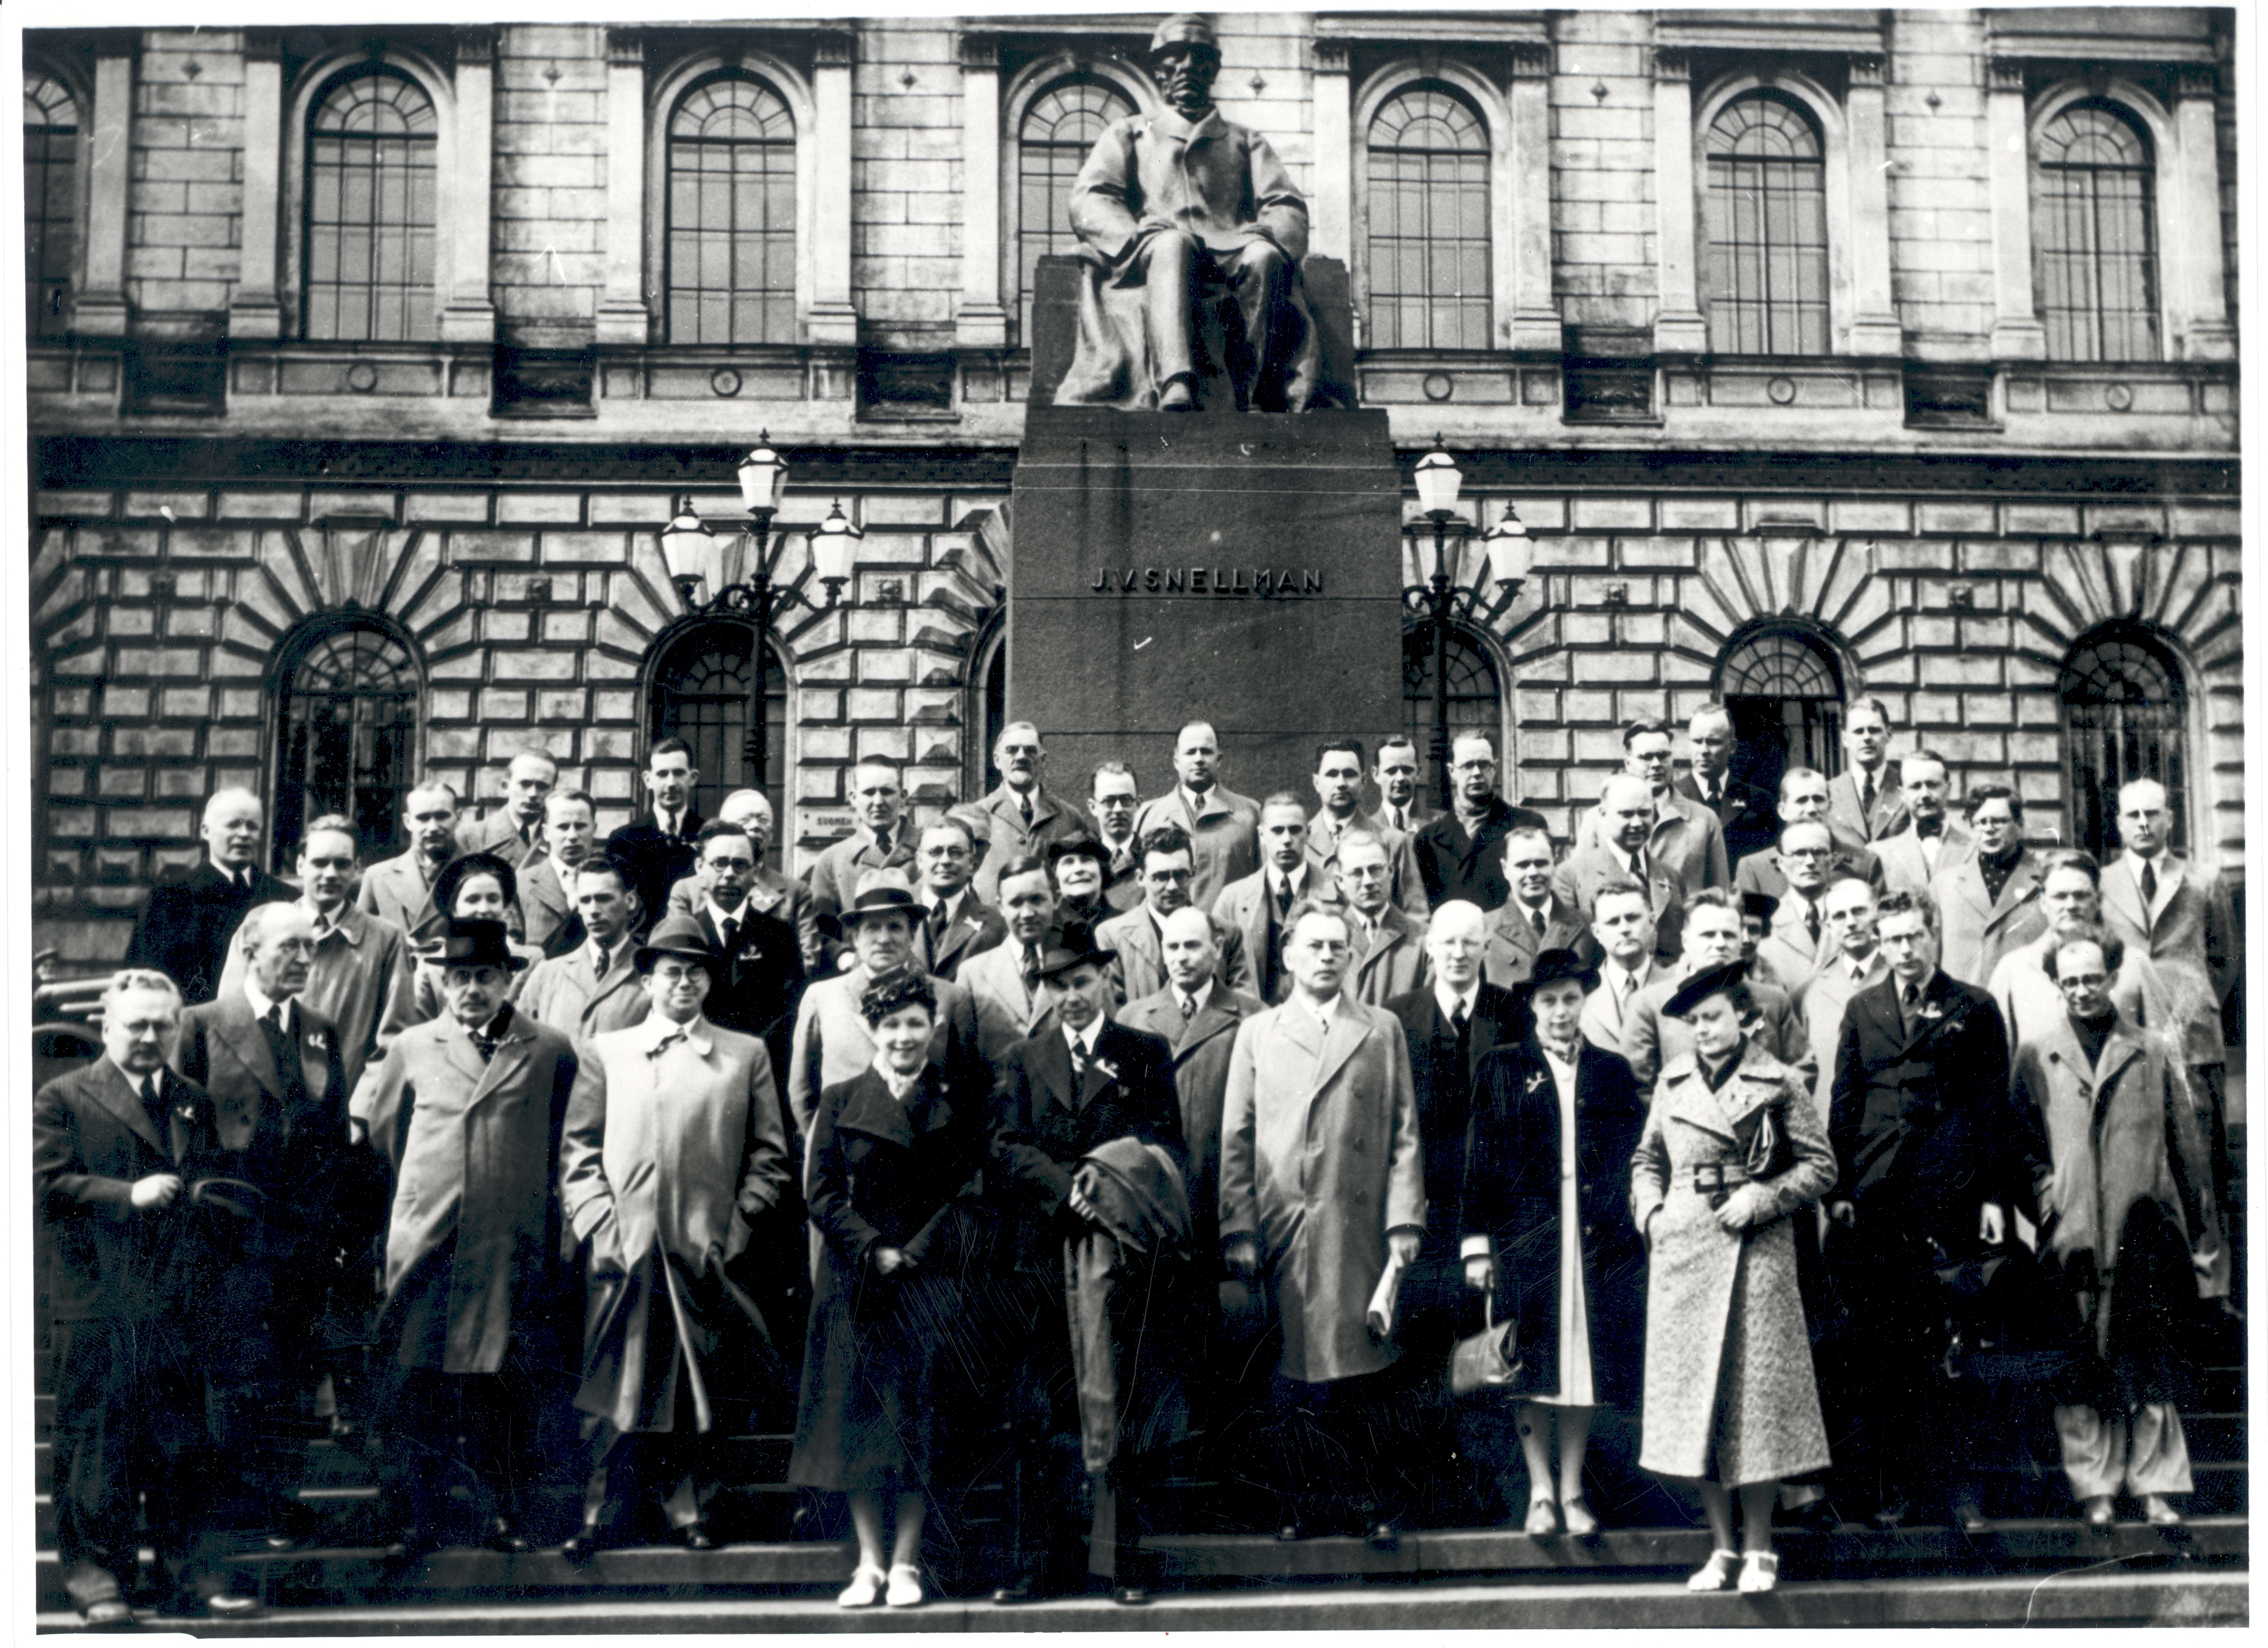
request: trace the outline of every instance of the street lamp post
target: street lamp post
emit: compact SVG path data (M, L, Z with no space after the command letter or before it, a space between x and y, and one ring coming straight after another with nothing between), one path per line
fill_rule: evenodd
M775 584L771 525L778 509L788 465L770 445L767 432L738 467L737 477L751 526L734 543L721 541L685 498L659 541L673 584L689 614L735 615L746 619L753 632L750 691L744 756L750 785L763 787L768 759L768 738L763 700L765 647L777 621L800 606L816 613L834 607L840 599L862 531L842 513L839 499L811 536L813 569L825 593L819 600L792 584ZM727 549L740 550L740 566L727 569Z
M1419 497L1421 519L1404 525L1403 532L1419 548L1430 534L1432 547L1432 571L1425 582L1403 587L1405 607L1430 625L1433 649L1434 724L1432 743L1440 806L1446 812L1453 806L1448 717L1447 644L1450 623L1470 620L1484 603L1479 583L1460 585L1455 573L1463 542L1476 534L1476 525L1455 512L1462 478L1437 434L1434 448L1418 462L1413 476ZM1533 546L1514 510L1508 504L1499 522L1481 536L1491 577L1505 603L1516 599L1532 565Z

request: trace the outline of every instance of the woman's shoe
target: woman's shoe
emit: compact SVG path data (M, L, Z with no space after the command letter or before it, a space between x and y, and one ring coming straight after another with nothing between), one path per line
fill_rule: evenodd
M850 1584L838 1594L837 1606L845 1608L858 1608L873 1606L880 1600L888 1577L881 1568L861 1565L856 1571Z
M1719 1549L1712 1551L1707 1563L1688 1578L1687 1585L1689 1591L1698 1593L1722 1591L1731 1587L1741 1562L1740 1553L1734 1550Z
M1742 1593L1752 1594L1771 1592L1776 1584L1779 1557L1778 1553L1770 1551L1749 1551L1743 1556L1736 1588Z
M2180 1526L2183 1519L2181 1512L2170 1505L2164 1496L2153 1494L2146 1496L2141 1499L2141 1508L2144 1518L2149 1524L2161 1527Z
M890 1608L903 1608L920 1606L925 1599L919 1570L915 1564L893 1564L888 1572L886 1601Z
M1598 1533L1600 1524L1582 1496L1579 1495L1564 1500L1560 1508L1567 1533L1577 1537L1587 1537Z
M1531 1499L1524 1526L1525 1531L1529 1537L1539 1539L1550 1537L1559 1531L1558 1510L1555 1501L1546 1497L1537 1497Z
M2108 1531L2114 1527L2116 1519L2113 1500L2110 1495L2091 1496L2084 1501L2082 1508L2085 1521L2093 1530Z

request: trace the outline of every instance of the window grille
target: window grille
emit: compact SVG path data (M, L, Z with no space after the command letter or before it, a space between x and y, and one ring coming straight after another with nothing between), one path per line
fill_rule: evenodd
M303 331L307 338L345 341L431 340L438 331L434 284L437 185L437 118L431 101L412 80L389 70L377 70L341 82L323 97L309 125L306 180Z
M1731 353L1817 355L1828 352L1830 334L1825 204L1821 140L1808 119L1793 106L1775 97L1757 93L1734 99L1712 120L1707 139L1707 183L1705 216L1708 248L1710 335L1714 349Z
M696 85L680 102L670 123L667 159L666 305L667 340L673 343L728 344L791 342L796 338L796 151L792 117L784 101L768 86L745 75L730 74Z
M1389 98L1373 117L1368 136L1367 343L1377 349L1486 349L1491 342L1490 159L1488 134L1477 114L1444 88L1418 85Z

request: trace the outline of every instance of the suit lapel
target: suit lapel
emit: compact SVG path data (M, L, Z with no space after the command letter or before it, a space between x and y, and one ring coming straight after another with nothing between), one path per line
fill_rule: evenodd
M171 1156L166 1142L160 1140L149 1119L139 1093L127 1074L107 1056L97 1064L98 1078L90 1085L92 1095L100 1106L155 1150Z
M1318 1093L1328 1085L1364 1041L1366 1027L1356 1019L1351 1001L1343 999L1333 1011L1328 1033L1324 1039L1314 1080L1314 1090ZM1300 1013L1305 1010L1293 1005L1289 1011Z
M1227 992L1217 983L1204 1005L1181 1026L1181 1034L1175 1045L1177 1064L1216 1035L1234 1027L1241 1020L1241 1015L1222 1004Z
M232 1009L217 1017L216 1027L245 1066L258 1077L268 1093L282 1093L281 1074L265 1032L246 1002L241 1012Z
M1043 1087L1064 1109L1075 1115L1079 1107L1073 1085L1068 1044L1064 1035L1052 1031L1038 1039L1033 1070Z
M2113 908L2146 936L2154 926L2154 912L2145 909L2139 887L2125 859L2121 858L2107 869L2101 877L2102 900L2106 907ZM2168 894L2166 879L2161 877L2159 889L2161 897Z
M508 1033L494 1051L472 1098L475 1104L514 1080L529 1059L529 1048L534 1041L523 1016L515 1012ZM478 1056L466 1037L466 1050L477 1064Z

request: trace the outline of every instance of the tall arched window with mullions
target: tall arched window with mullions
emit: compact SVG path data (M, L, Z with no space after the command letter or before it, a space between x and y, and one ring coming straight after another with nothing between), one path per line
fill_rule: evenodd
M1837 663L1823 640L1808 630L1775 624L1736 638L1719 663L1717 695L1728 710L1735 739L1734 775L1776 796L1782 774L1789 767L1806 766L1832 776L1839 769L1843 684Z
M292 862L306 820L328 813L342 813L355 821L364 863L401 850L400 817L417 768L417 714L423 688L417 663L405 643L388 630L370 624L350 623L317 628L285 646L276 681L277 765L274 843L279 864Z
M1759 92L1734 98L1712 121L1706 140L1707 185L1704 200L1710 344L1720 352L1816 356L1829 350L1830 326L1826 214L1822 139L1808 114L1782 97Z
M680 100L670 120L667 141L666 312L667 342L676 344L791 343L797 338L796 133L789 106L770 85L741 70L730 70L694 85Z
M1416 85L1388 99L1373 117L1367 135L1366 217L1367 345L1376 349L1486 349L1491 334L1490 139L1481 117L1455 94L1440 85Z
M2159 358L2158 298L2154 237L2154 176L2149 145L2141 129L2115 104L2091 100L2066 108L2049 120L2038 136L2034 178L2033 220L2038 297L2051 359L2083 361L2150 360Z
M1031 99L1018 129L1015 256L1020 340L1028 343L1037 261L1041 256L1074 253L1079 244L1066 215L1071 185L1098 138L1111 122L1136 114L1135 106L1123 91L1103 80L1089 77L1062 80Z
M2060 684L2070 776L2074 844L2102 857L2117 853L2117 792L2124 784L2144 778L2157 781L2167 791L2173 850L2186 852L2191 836L2185 734L2189 709L2183 674L2176 656L2154 632L2137 623L2107 625L2082 637L2066 659Z
M317 103L308 129L302 329L310 340L403 341L431 339L438 334L435 261L437 209L437 115L430 98L412 79L390 69L376 68L339 81Z
M700 815L712 819L727 794L742 787L761 787L784 819L789 805L783 786L789 762L786 709L787 679L776 653L769 644L763 649L766 771L759 776L747 772L747 755L753 632L746 623L717 622L694 624L668 645L653 673L650 725L652 739L674 736L688 741L698 775L694 807Z
M27 76L24 93L24 182L26 291L30 333L35 338L61 337L67 330L71 279L78 247L78 167L81 118L77 100L62 80L36 71Z
M1496 667L1486 649L1472 636L1453 624L1447 636L1447 722L1451 743L1461 732L1474 732L1487 735L1503 767L1509 769L1512 756L1503 747L1503 697ZM1404 732L1429 761L1432 756L1436 712L1433 632L1429 623L1422 623L1404 632ZM1437 768L1419 794L1430 806L1438 793L1440 776Z

